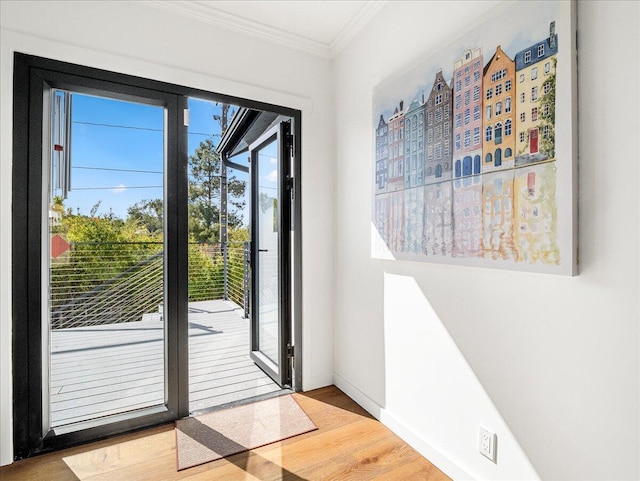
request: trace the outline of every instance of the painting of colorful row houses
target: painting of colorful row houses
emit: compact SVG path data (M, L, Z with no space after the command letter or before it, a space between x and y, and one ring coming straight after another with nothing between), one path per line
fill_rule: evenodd
M465 36L443 52L432 56L410 72L385 84L374 92L374 183L373 226L375 230L374 257L445 262L546 272L573 273L572 206L559 205L574 202L571 175L558 175L558 171L573 173L574 156L570 147L559 154L557 146L567 139L558 138L558 72L572 72L569 68L561 69L561 62L572 63L569 57L560 55L562 42L571 42L569 33L564 39L557 30L558 19L569 18L562 3L525 2L515 8L534 10L533 14L506 11ZM477 40L497 31L503 38L483 42ZM562 107L562 118L571 118L571 99L567 99L568 108ZM495 29L490 22L502 22L513 27ZM521 27L515 22L504 22L504 17L515 16L520 19Z

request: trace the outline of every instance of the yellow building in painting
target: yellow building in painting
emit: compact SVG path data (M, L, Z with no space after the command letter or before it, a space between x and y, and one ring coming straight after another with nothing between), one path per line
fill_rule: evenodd
M483 73L483 144L482 173L514 168L515 140L514 129L515 63L498 45L495 53L485 66Z
M557 55L558 48L554 22L551 22L549 37L517 53L515 57L516 77L516 94L517 98L515 131L516 135L516 144L515 165L520 166L536 162L555 159L555 79Z

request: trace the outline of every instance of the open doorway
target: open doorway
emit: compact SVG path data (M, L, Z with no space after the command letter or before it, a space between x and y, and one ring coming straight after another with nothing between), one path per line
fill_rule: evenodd
M257 330L250 320L268 309L277 314L278 294L253 296L255 288L251 281L258 275L253 262L253 234L260 232L261 218L251 207L255 189L264 189L264 184L269 183L271 197L275 198L279 182L277 155L268 159L270 167L257 183L258 173L247 149L237 149L237 142L252 140L245 130L246 122L251 121L253 134L269 126L255 120L260 117L290 122L292 118L273 113L256 111L247 117L248 109L199 99L189 98L189 390L190 413L197 413L236 403L277 394L292 387L291 381L270 376L268 367L252 357L252 340L256 333L263 332L265 323ZM277 336L270 336L269 352L275 357L281 351L290 353L290 339L278 344ZM277 256L269 262L276 273L290 270L290 261L279 267L279 260ZM271 215L271 226L276 234L280 229L279 220ZM275 317L269 325L270 333L278 325ZM265 251L258 247L256 252Z
M27 130L14 130L13 206L13 273L14 441L16 458L168 421L222 405L302 387L299 356L294 362L294 331L300 333L296 275L300 251L289 247L299 241L299 233L288 219L300 213L293 196L293 172L299 171L300 158L292 147L300 130L300 112L293 110L16 53L14 82L16 125L29 125ZM278 193L268 198L270 234L277 234L277 264L257 273L270 262L256 260L260 240L257 209L258 150L225 150L223 144L234 149L260 126L279 129L286 124L287 135L278 130L275 156L266 163L277 166L266 173ZM276 292L257 283L266 280L275 273ZM264 119L266 114L273 120L267 126L247 120ZM198 117L207 118L211 125L198 125Z

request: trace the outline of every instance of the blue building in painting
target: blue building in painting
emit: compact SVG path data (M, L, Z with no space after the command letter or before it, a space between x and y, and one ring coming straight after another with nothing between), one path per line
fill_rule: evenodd
M388 139L387 135L388 131L388 125L384 120L383 115L380 115L378 126L376 130L376 189L375 193L382 193L386 191L387 173L388 149Z
M409 106L404 118L405 130L405 167L404 172L405 188L411 188L424 184L424 133L425 135L424 122L425 112L424 101L420 101L417 96Z

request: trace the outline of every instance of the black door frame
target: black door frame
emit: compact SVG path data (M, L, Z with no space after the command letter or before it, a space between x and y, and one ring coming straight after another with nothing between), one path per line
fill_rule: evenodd
M57 435L43 432L42 399L42 332L41 305L42 149L43 97L46 88L59 88L87 92L111 92L114 98L152 98L164 105L170 105L167 171L166 270L176 276L167 279L176 279L188 269L187 180L187 137L181 110L187 108L187 97L192 97L278 113L292 117L295 122L296 151L294 169L299 175L301 164L300 151L301 111L266 103L253 101L148 79L77 65L15 52L14 57L13 115L12 231L12 330L14 460L40 453L171 421L189 415L188 396L188 354L187 283L171 282L166 286L167 294L166 318L175 318L167 346L168 358L167 372L169 389L167 393L167 408L135 419L88 427L82 430ZM294 317L297 346L301 346L302 337L301 302L301 217L299 197L294 212L296 221L294 271ZM296 355L296 390L302 390L302 356ZM299 193L300 179L298 174L295 183ZM182 160L171 162L171 154Z

